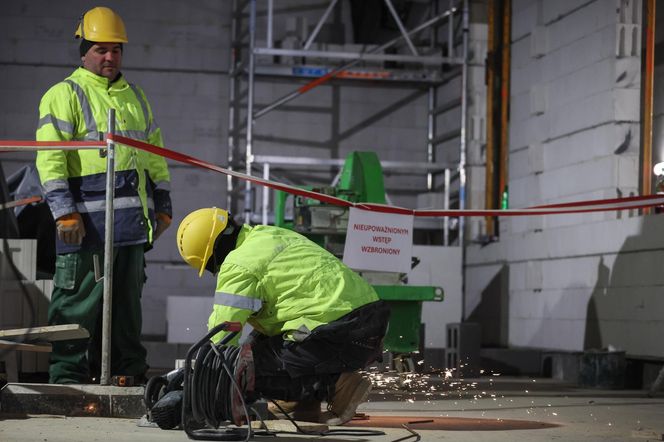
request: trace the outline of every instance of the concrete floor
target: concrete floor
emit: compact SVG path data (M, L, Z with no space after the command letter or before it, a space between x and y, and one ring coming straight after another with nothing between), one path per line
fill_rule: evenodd
M470 380L459 382L419 376L397 382L391 381L378 386L372 393L368 402L357 410L374 418L381 416L405 416L407 422L420 421L436 418L442 429L436 430L421 429L425 424L412 423L408 426L419 435L418 439L404 428L380 428L386 435L361 437L331 435L326 437L279 435L278 441L323 440L332 442L357 441L431 441L448 440L471 441L633 441L664 440L664 392L655 398L648 398L645 391L607 390L583 390L546 379L517 379L513 378ZM136 419L50 416L39 415L26 418L0 415L0 441L6 442L139 441L184 441L189 439L183 431L164 431L157 428L138 427ZM555 427L540 429L538 422L557 425ZM265 437L256 437L251 440L265 440ZM519 429L524 424L532 429Z

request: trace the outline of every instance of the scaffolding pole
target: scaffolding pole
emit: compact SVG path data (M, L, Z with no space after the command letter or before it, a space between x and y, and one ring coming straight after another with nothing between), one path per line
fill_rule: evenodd
M330 0L313 31L307 36L302 49L275 49L273 39L274 20L271 2L267 6L267 47L256 47L256 0L243 2L233 1L233 37L242 31L239 21L245 9L249 4L248 59L241 61L235 58L240 54L239 47L235 47L231 73L237 75L242 66L246 67L248 101L246 105L247 113L245 122L235 124L239 113L235 106L242 106L237 95L236 78L231 74L231 116L235 116L229 123L229 164L239 150L238 139L240 129L246 128L245 170L247 174L252 174L253 166L261 163L268 166L262 172L269 174L269 161L259 160L265 155L254 155L253 132L257 120L269 112L338 76L360 62L371 60L410 62L418 62L423 65L437 65L448 64L461 66L462 84L461 98L455 101L461 108L461 128L447 133L442 137L436 135L436 116L440 111L437 107L436 87L429 86L427 105L429 113L427 124L427 162L434 167L437 145L451 138L460 138L459 161L454 167L458 170L460 207L465 207L466 179L468 59L468 25L469 8L467 0L449 0L449 9L439 14L437 10L432 10L432 17L409 31L400 26L400 35L389 41L364 52L355 53L347 52L313 51L309 49L323 25L338 2ZM337 58L348 61L329 69L325 74L312 80L260 109L255 111L254 85L257 73L256 56L272 56ZM405 38L411 53L418 54L410 38L423 30L439 25L445 18L448 25L447 56L437 55L379 54ZM255 202L251 183L247 182L244 189L244 222L252 222ZM460 12L463 31L463 52L454 48L454 16ZM449 205L451 173L447 170L445 182L446 205ZM459 231L458 245L463 247L464 235L464 223L461 218L457 224ZM427 170L427 190L432 191L435 187L434 174ZM263 207L259 217L264 223L268 216L263 194ZM231 183L228 182L229 201L233 200ZM449 232L445 232L445 244L449 245ZM447 218L445 223L449 229L451 222ZM385 4L389 7L393 4L387 0Z
M252 163L253 161L252 154L253 125L254 121L253 113L255 61L255 56L254 52L255 44L256 8L256 0L251 0L250 4L249 41L249 74L248 83L246 141L245 170L247 175L251 175L252 171ZM244 222L248 224L251 220L251 214L253 209L252 190L251 182L247 180L245 184Z
M461 115L459 173L459 210L465 210L466 204L466 163L467 113L468 61L469 15L469 11L468 0L463 0L462 23L462 47L464 63L462 65ZM461 262L462 269L461 306L461 321L465 321L465 303L466 299L465 286L465 249L464 245L465 233L464 235L465 224L464 217L459 217L458 226L458 240L462 255Z

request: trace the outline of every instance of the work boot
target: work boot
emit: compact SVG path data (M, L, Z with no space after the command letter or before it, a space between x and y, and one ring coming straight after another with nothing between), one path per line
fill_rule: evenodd
M276 400L277 405L271 401L268 402L268 410L276 419L287 419L286 413L295 421L319 423L321 418L321 401L309 399L310 400L296 401L286 401Z
M371 382L368 376L363 375L358 372L343 372L335 385L335 392L327 407L328 411L322 414L320 422L329 425L342 425L350 420L354 417L357 407L367 399L371 386Z

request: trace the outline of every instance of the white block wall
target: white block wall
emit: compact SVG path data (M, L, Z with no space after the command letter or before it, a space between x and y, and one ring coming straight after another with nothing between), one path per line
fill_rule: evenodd
M513 3L509 177L510 206L515 208L539 204L634 195L638 192L639 178L640 23L641 19L640 3L629 0L543 2L531 0L521 0ZM485 247L469 246L467 256L467 310L469 315L479 306L481 293L499 269L507 267L507 344L515 346L576 350L614 346L634 355L664 356L664 348L657 332L664 324L664 303L660 262L664 258L663 225L659 215L640 216L632 211L576 215L562 215L501 219L500 241Z

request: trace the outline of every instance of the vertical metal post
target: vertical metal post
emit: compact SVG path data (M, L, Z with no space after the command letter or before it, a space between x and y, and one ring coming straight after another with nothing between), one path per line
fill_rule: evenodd
M270 189L266 186L262 186L262 224L267 226L268 222L268 215L269 197L269 193ZM263 168L263 179L269 180L270 176L270 163L264 163Z
M238 0L233 0L231 14L230 45L231 43L229 70L229 103L228 126L228 150L227 154L228 168L234 170L234 161L237 135L235 132L235 110L238 105L235 101L236 99L236 74L237 59L238 55L235 50L241 50L236 41L238 17L236 16L242 12L237 10L238 4ZM234 211L233 204L233 177L230 175L226 175L226 185L227 189L226 198L226 209L232 212Z
M115 154L115 146L113 141L107 138L107 163L105 213L105 233L104 256L103 297L102 320L102 345L100 385L110 385L111 332L112 312L113 268L114 218L114 204L115 170L114 158ZM115 134L115 109L109 109L107 127L110 134Z
M248 93L246 139L246 154L245 158L246 166L246 174L251 175L252 164L253 160L252 146L253 124L254 120L253 115L254 84L255 64L255 59L254 50L255 46L256 8L256 0L250 0L249 42ZM251 192L252 188L250 181L246 181L245 185L244 212L245 223L249 223L251 219L251 214L253 210L253 204Z
M428 88L428 106L427 129L427 162L433 163L435 158L434 153L435 114L436 89L433 85ZM433 175L431 172L427 172L427 189L430 193L434 188Z
M455 0L449 0L449 9L450 13L448 17L448 57L452 58L455 56L454 41L454 13L453 15L454 8L454 4Z
M469 28L469 9L468 0L463 0L462 23L462 34L463 38L462 43L463 58L462 71L461 112L460 145L459 174L459 209L464 210L466 206L466 173L467 125L468 69L468 50ZM461 321L465 321L465 244L465 221L464 217L459 217L458 229L459 247L461 247L462 259L462 277L461 300Z
M428 88L428 102L427 125L427 161L432 164L435 160L435 152L434 139L436 126L435 125L435 120L436 94L437 88L433 85ZM437 42L437 27L432 26L430 30L430 49L434 50ZM434 187L434 180L432 172L427 172L426 181L427 179L427 189L430 193ZM431 16L437 15L437 0L430 1Z
M267 3L267 38L266 36L267 42L267 48L273 48L273 0L268 0Z
M450 206L450 193L451 175L451 171L447 167L444 171L444 210L449 210ZM443 244L445 246L449 246L449 216L445 216L443 220L444 239Z

